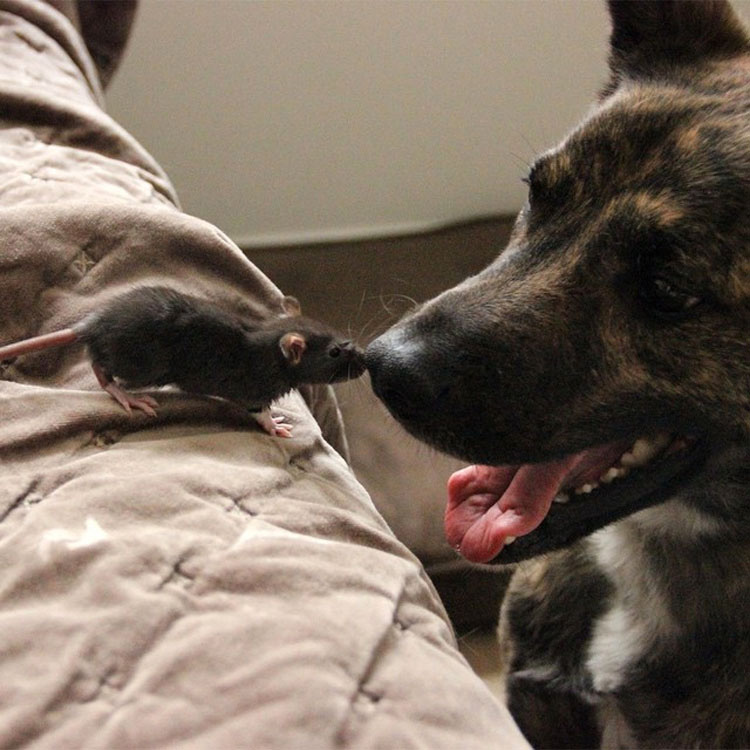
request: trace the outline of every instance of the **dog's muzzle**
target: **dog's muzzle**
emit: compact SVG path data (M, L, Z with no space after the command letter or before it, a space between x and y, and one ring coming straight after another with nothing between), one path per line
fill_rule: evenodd
M366 350L365 359L374 391L396 418L407 422L415 420L435 406L448 387L448 379L444 370L437 365L424 343L417 338L407 336L403 329L396 327L389 330L373 341Z

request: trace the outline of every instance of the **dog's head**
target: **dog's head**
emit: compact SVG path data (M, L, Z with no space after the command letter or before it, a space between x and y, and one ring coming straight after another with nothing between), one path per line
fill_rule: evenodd
M750 442L750 42L730 7L722 1L613 2L609 83L588 118L558 146L537 158L528 176L529 194L505 251L487 269L421 306L370 345L367 358L375 392L409 432L435 447L477 464L451 477L446 522L447 537L468 559L511 561L559 547L635 511L685 492L697 503L706 462ZM727 458L718 472L742 471Z

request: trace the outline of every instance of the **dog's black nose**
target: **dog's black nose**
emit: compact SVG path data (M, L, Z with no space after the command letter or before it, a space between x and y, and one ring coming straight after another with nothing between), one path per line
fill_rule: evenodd
M445 388L443 373L432 365L425 347L417 338L411 337L402 329L397 327L391 329L372 342L368 347L365 354L366 365L369 371L374 392L396 417L407 421L416 419L427 410L431 409Z

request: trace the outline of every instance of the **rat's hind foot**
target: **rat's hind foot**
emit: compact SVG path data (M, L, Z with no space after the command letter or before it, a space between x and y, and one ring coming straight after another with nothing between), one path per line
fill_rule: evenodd
M284 416L272 416L268 409L258 412L252 412L252 415L261 427L269 434L276 437L292 438L292 425L286 422Z
M103 388L108 394L122 406L129 415L132 415L132 408L140 410L152 417L157 417L155 409L158 405L157 401L151 397L146 395L140 396L135 396L129 393L113 382L111 382Z
M95 375L101 387L116 401L122 406L129 415L132 415L132 408L139 409L150 416L155 417L158 403L155 399L147 395L139 396L134 396L118 385L108 376L101 366L94 364L93 369Z

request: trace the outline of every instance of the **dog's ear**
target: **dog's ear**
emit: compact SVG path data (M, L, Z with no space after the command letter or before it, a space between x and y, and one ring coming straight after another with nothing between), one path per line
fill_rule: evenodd
M623 78L652 78L662 76L669 77L670 72L679 66L750 52L750 36L727 0L607 0L613 28L610 39L610 66L612 78L605 93L611 93Z

